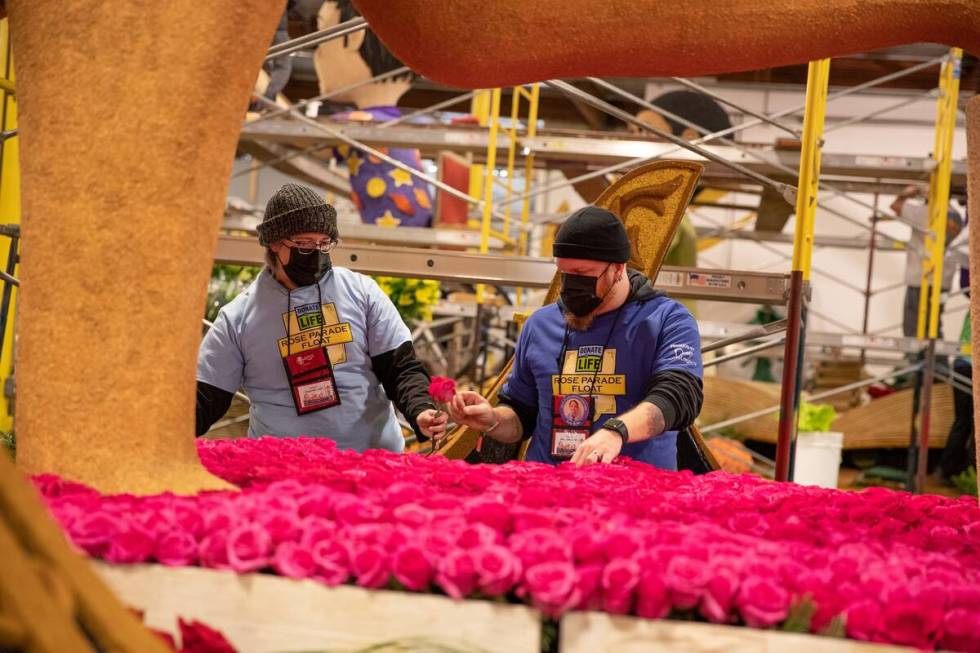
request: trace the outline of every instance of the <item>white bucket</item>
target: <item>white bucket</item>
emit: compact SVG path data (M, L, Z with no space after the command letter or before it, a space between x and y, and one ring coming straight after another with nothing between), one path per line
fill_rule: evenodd
M799 432L797 436L794 472L793 480L797 483L805 485L812 485L829 488L837 488L838 474L841 461L841 455L843 440L843 433L837 432Z

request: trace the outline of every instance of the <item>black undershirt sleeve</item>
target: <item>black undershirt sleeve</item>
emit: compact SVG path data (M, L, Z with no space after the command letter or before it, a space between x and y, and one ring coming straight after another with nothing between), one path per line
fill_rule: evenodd
M644 400L657 406L662 412L665 422L665 431L674 431L683 429L693 424L700 412L703 402L703 384L701 379L693 374L680 370L668 370L652 375L647 383Z
M513 399L501 391L498 396L498 405L508 405L517 415L522 426L522 433L521 440L527 440L532 436L536 426L538 410L536 406L529 406Z
M412 341L406 341L394 349L371 357L372 369L384 388L386 394L408 421L420 441L425 441L429 438L421 433L416 420L419 414L427 409L435 408L435 404L428 394L430 378L422 363L416 357Z
M200 436L207 432L213 424L219 420L227 411L230 406L234 393L228 392L212 385L198 381L197 386L196 413L196 435Z

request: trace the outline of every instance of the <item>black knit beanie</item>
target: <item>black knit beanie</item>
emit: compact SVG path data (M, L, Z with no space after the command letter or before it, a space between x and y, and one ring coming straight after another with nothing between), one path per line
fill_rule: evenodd
M308 187L290 183L285 185L276 192L267 203L262 223L257 226L260 245L267 246L297 234L309 232L324 233L335 240L338 235L336 210L322 199L318 194Z
M631 259L632 250L626 230L622 223L611 211L591 205L579 209L567 218L558 231L553 244L553 256L560 258L572 258L617 263L626 263Z

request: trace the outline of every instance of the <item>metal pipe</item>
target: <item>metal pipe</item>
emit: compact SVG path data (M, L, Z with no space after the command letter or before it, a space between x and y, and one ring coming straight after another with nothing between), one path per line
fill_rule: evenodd
M750 346L733 353L717 357L709 361L703 363L703 367L707 367L743 357L761 351L773 348L781 344L785 341L785 336L781 336L772 340Z
M567 95L574 97L623 121L655 134L683 148L694 152L707 159L737 172L763 185L771 188L785 198L791 198L795 193L795 188L791 185L776 181L743 166L729 161L723 157L674 135L669 132L654 127L640 120L631 114L597 97L561 80L547 80L546 84Z
M6 334L12 296L13 286L18 284L5 283L0 304L0 355L2 355L3 348L6 338ZM9 245L6 267L5 276L12 278L18 262L18 256L19 236L12 236ZM19 225L16 230L19 234Z
M766 116L765 114L753 110L733 102L705 87L687 79L678 77L670 77L676 82L710 97L721 103L736 109L744 114L752 116L764 122L784 131L797 138L802 140L802 133Z
M779 320L755 327L725 339L716 341L702 347L700 352L703 354L746 341L767 336L787 330L787 319Z
M780 404L777 408L780 412L777 441L775 481L785 481L789 479L790 443L795 430L796 416L794 408L794 389L800 341L801 318L803 298L803 274L801 270L792 270L790 281L790 296L787 308L788 325L785 340Z
M968 394L972 394L972 386L968 386L964 385L945 373L941 372L938 369L934 371L934 375L941 380L947 383L955 391L959 391Z
M647 109L656 111L681 124L702 133L707 131L702 127L678 115L659 108L634 95L598 78L590 77L590 81L619 95ZM764 154L744 147L730 139L724 139L719 137L725 144L750 157L769 164L788 174L797 174L798 171L768 157ZM818 183L817 188L822 191L831 193L836 197L842 197L867 208L873 208L860 200L851 197L830 185L823 183ZM861 228L868 230L867 226L845 214L829 207L823 206L824 210ZM909 225L913 228L925 232L929 231L914 223L898 216L876 210L876 212ZM895 242L903 242L893 239L889 239Z
M825 133L827 133L853 125L864 121L924 100L935 97L937 93L937 89L932 89L920 95L859 116L853 117L835 124L825 129Z
M368 27L367 21L362 17L357 17L347 21L285 42L269 48L263 61L268 61L315 45L363 30Z
M399 161L376 149L366 145L327 125L311 119L294 109L288 109L289 114L297 120L313 128L374 156L399 169L406 171L411 175L428 183L468 203L482 208L483 202L470 196L443 182ZM274 102L259 95L258 100L264 104L276 106ZM494 211L493 215L503 220L503 215L498 212Z
M332 145L326 145L316 144L301 150L289 153L244 169L231 175L230 179L234 179L245 175L254 173L263 168L273 166L298 157L311 154L315 151L332 148Z
M447 107L472 99L475 94L475 90L440 102L435 104L398 117L382 123L378 127L382 129L390 127L410 120L419 116L426 115Z
M841 393L867 386L887 379L914 371L920 368L922 364L915 364L905 368L885 373L881 375L843 386L820 393L808 396L807 400L817 400ZM714 432L736 424L780 411L780 405L773 406L709 425L700 429L702 433Z
M916 468L915 491L922 494L925 489L925 482L928 464L928 451L929 434L931 423L931 405L935 360L935 346L936 342L934 338L930 338L926 352L925 375L923 386L920 419L919 440L916 455Z
M403 67L388 71L367 79L356 82L323 94L300 101L288 108L284 108L273 103L275 109L262 114L257 118L246 123L252 125L270 118L288 113L292 109L299 110L314 102L325 100L348 92L369 84L379 82L411 72L410 68Z

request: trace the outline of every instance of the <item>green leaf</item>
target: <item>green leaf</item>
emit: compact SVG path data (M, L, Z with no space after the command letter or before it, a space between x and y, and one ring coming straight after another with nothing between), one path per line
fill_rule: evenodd
M832 618L830 622L822 629L818 633L819 635L828 637L845 638L846 636L846 618L842 613Z
M788 632L809 633L811 626L813 616L816 610L816 607L810 595L804 595L793 600L789 609L786 619L781 626L780 630Z
M837 415L836 410L830 404L812 404L804 401L800 404L798 427L798 431L811 432L826 432L830 430L831 424Z

